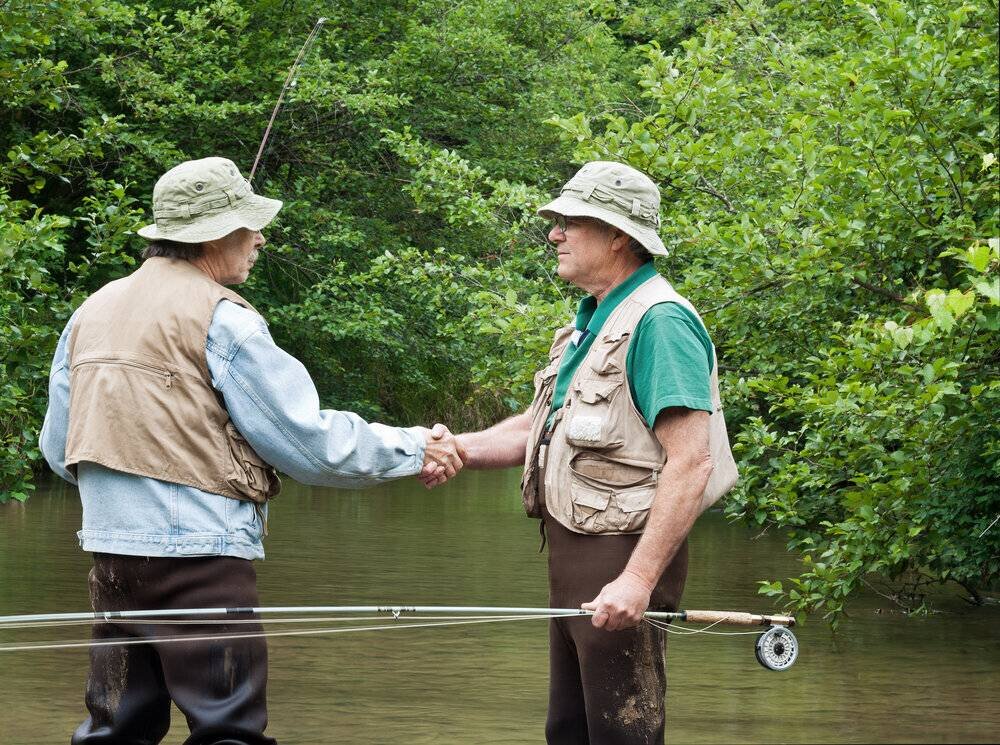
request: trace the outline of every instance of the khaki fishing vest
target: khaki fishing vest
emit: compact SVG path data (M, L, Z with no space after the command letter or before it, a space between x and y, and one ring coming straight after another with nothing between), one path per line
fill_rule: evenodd
M643 283L614 309L571 380L563 407L557 411L551 430L545 431L558 371L574 329L571 325L557 331L549 355L549 364L535 375L535 395L530 411L532 420L522 485L523 502L529 517L541 517L542 500L550 514L568 529L580 533L619 534L643 531L667 454L633 402L626 374L626 359L632 334L649 307L664 302L677 302L697 315L692 305L658 275ZM732 488L737 478L736 465L731 452L719 393L717 364L713 365L710 382L713 412L710 416L709 439L714 469L702 498L703 512Z
M66 464L74 473L80 461L90 461L115 470L184 485L236 499L262 503L278 493L281 484L273 468L263 461L237 430L212 383L206 359L207 334L217 303L225 299L254 310L236 293L216 283L185 260L150 257L134 274L104 286L81 306L69 337L70 398Z

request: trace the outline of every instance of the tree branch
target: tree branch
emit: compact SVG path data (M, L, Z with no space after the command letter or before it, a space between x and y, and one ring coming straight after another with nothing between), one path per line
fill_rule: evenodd
M719 191L702 175L698 173L698 183L702 186L695 186L696 190L706 193L716 198L724 203L727 212L735 215L736 211L730 199L723 193Z
M791 282L783 279L775 279L752 288L744 293L721 304L705 311L700 314L703 316L716 312L747 298L748 297L776 286L785 287Z
M859 279L853 276L850 281L854 285L870 291L874 293L893 300L900 304L912 309L919 310L919 306L913 304L909 302L902 296L890 290Z

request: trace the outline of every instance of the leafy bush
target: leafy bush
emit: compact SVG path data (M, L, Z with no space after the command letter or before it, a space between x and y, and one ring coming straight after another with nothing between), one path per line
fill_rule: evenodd
M987 528L1000 512L998 332L997 67L997 8L988 4L925 3L815 4L780 2L771 6L755 3L714 19L673 53L651 45L640 81L647 108L643 117L555 117L552 122L576 148L577 157L626 159L666 184L665 233L673 249L671 272L706 312L718 344L745 477L726 510L732 517L788 530L789 548L803 553L804 573L789 583L763 582L761 592L781 598L791 610L821 611L836 622L851 591L866 582L910 611L923 608L925 584L954 579L973 594L995 582L1000 564L1000 530Z

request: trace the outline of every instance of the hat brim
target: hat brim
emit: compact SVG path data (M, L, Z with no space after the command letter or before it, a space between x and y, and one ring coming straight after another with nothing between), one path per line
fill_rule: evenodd
M244 197L235 208L185 224L171 225L159 225L155 223L145 226L137 231L138 235L149 240L170 240L188 243L197 243L221 238L240 228L260 230L272 221L283 205L282 201L251 193Z
M634 238L651 254L666 257L669 253L656 231L638 224L621 214L571 196L562 195L541 207L537 210L537 214L548 219L553 219L558 215L566 217L590 217L600 220L617 228Z

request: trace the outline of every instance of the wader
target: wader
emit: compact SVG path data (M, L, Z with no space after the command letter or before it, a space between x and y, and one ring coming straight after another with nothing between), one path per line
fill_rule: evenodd
M666 634L644 622L636 628L611 632L593 627L589 616L550 619L550 682L546 740L549 745L660 745L664 742L666 678L665 669ZM544 527L549 553L550 607L574 608L597 597L604 585L614 580L624 569L640 535L589 535L571 532L543 510ZM686 540L665 570L651 596L649 610L674 611L678 608L687 573L688 551Z
M71 745L155 745L166 735L170 724L171 699L184 714L191 734L184 745L277 745L275 740L262 734L266 726L267 646L263 638L91 647L91 667L86 690L87 720L76 730ZM93 611L257 606L256 574L251 561L231 557L153 558L96 553L89 579ZM261 632L260 624L203 625L197 624L154 624L124 621L94 625L93 640L185 635L194 636Z

